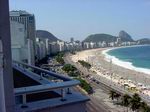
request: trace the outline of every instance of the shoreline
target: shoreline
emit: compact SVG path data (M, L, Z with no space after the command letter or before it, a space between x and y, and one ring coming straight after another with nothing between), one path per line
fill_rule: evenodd
M90 70L97 72L95 73L102 77L107 79L108 80L112 80L113 82L114 83L119 85L123 87L125 83L132 87L136 87L137 88L139 93L141 94L145 94L148 97L150 97L150 76L147 74L135 71L135 70L128 69L121 66L115 65L117 64L112 63L112 65L110 65L110 61L109 63L105 58L104 54L103 53L111 49L109 48L98 48L100 49L95 49L82 51L78 52L77 53L76 55L72 55L71 57L72 61L77 62L79 60L83 60L88 62L92 65L92 69ZM112 72L112 76L110 75Z
M123 67L127 69L133 70L137 72L139 72L150 75L150 69L139 67L134 66L131 62L121 60L115 56L113 56L107 53L109 52L109 51L122 48L127 48L125 47L120 47L116 48L108 49L102 51L102 54L105 55L105 60L109 62L110 62L111 59L112 63L113 64ZM136 47L138 46L134 46L132 47Z

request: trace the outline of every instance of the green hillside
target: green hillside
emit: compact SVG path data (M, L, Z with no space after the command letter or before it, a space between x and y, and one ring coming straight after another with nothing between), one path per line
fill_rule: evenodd
M107 34L93 34L95 35L91 35L87 37L84 41L85 42L100 42L104 41L108 42L112 42L116 41L116 39L117 37Z

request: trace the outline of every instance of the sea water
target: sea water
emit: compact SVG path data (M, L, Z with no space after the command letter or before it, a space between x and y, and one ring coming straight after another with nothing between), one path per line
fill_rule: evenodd
M106 58L109 62L110 59L112 62L113 63L120 66L130 69L135 70L139 72L144 72L142 73L150 74L150 45L145 45L143 46L139 46L125 47L110 49L103 52L105 54Z

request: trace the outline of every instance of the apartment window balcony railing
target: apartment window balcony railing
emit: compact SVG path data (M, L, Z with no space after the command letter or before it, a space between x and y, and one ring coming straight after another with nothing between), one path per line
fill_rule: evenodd
M80 84L80 82L78 81L65 76L51 72L47 70L46 70L33 66L23 63L15 61L13 61L13 68L20 70L23 72L29 72L35 75L39 78L39 82L41 80L46 80L50 82L48 83L37 85L25 87L21 87L17 88L14 89L15 95L17 97L21 96L21 107L23 108L28 107L27 96L31 95L32 93L33 95L35 94L47 92L51 91L55 91L56 93L60 93L60 100L63 101L67 101L66 94L72 94L71 88L75 86Z

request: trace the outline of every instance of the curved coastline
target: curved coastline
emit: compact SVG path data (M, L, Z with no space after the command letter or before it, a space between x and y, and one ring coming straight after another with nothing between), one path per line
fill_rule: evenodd
M133 68L129 68L125 66L120 66L120 64L118 64L118 65L114 63L115 59L114 61L113 59L113 64L110 69L110 62L107 62L111 60L110 59L109 57L107 61L105 58L107 56L109 56L110 55L106 53L111 50L121 48L125 48L123 47L116 47L114 48L105 48L93 49L77 52L77 54L73 55L69 55L69 56L73 63L74 61L75 63L79 60L84 60L88 62L92 65L92 69L91 67L90 71L93 72L95 73L90 75L91 78L95 77L95 78L99 77L104 81L109 85L113 83L115 85L122 88L125 85L123 84L128 84L130 88L131 87L135 87L137 88L137 92L143 96L147 98L147 97L150 98L150 76L147 72L139 70ZM123 61L123 65L125 65L124 63ZM130 63L129 63L129 64L133 65ZM112 75L109 74L112 73ZM104 55L105 53L105 57ZM142 94L141 92L142 90ZM103 79L104 77L104 80Z
M131 62L121 60L118 58L107 53L111 50L114 50L124 48L126 47L116 47L118 48L113 48L107 49L102 51L102 53L104 56L106 61L110 62L110 60L111 60L113 64L126 68L132 70L143 73L148 74L150 75L150 69L143 68L134 66ZM135 46L130 46L133 47L137 47Z

